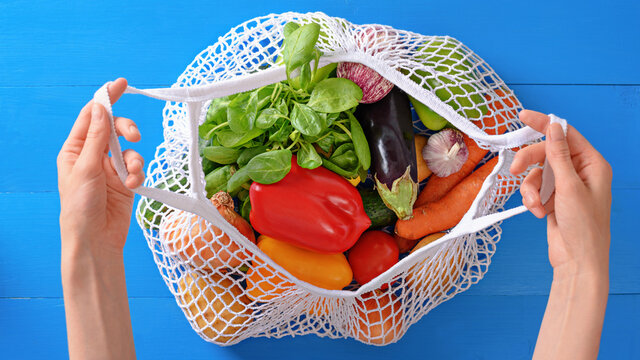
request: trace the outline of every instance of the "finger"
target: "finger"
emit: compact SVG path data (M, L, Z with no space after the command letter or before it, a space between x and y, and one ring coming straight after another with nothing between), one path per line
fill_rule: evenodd
M101 171L102 167L102 160L104 156L104 152L107 146L110 132L110 127L107 118L107 113L102 105L96 103L92 105L91 120L81 152L75 165L80 165L85 170L93 173Z
M67 138L63 144L57 158L57 164L60 170L66 172L72 168L82 149L90 121L91 115L90 116L92 102L91 101L82 108Z
M538 112L530 110L524 110L520 111L519 115L519 119L524 123L535 130L541 133L546 133L546 129L550 121L550 117L545 114Z
M75 155L79 155L83 147L91 121L91 110L93 105L93 101L89 101L81 110L70 132L68 137L62 147L61 152L61 158L63 153L68 152L74 153ZM111 101L114 103L118 100L126 89L127 85L127 81L123 78L119 78L110 84L109 89L108 89Z
M126 79L122 78L118 78L109 85L108 89L109 97L111 101L112 104L116 103L119 99L126 89L128 85Z
M142 156L134 150L128 149L123 154L124 161L127 168L128 174L125 184L128 188L132 189L137 187L141 185L144 180L144 171L143 173L144 160Z
M555 182L556 188L561 188L574 185L579 179L571 158L571 154L569 148L564 132L560 124L554 123L547 127L547 138L545 142L546 157L553 170L555 177Z
M134 121L130 119L122 117L115 117L114 122L116 131L119 136L123 136L128 141L132 142L136 142L140 140L141 135Z
M523 199L523 203L536 217L541 218L545 216L546 212L541 201L539 192L542 181L542 170L539 168L535 168L527 175L522 184L520 190Z
M112 157L104 156L103 159L103 166L107 179L107 183L111 188L120 193L127 196L134 196L131 192L122 182L115 169L115 165Z
M510 170L511 174L517 175L521 173L526 170L529 166L543 162L545 158L545 144L542 142L534 144L525 147L517 152L511 165Z
M596 151L590 143L573 126L567 124L567 131L566 136L572 156L573 155L583 152L591 152ZM546 134L550 120L549 116L542 113L530 110L522 110L519 114L520 120L535 130L542 133Z
M91 106L93 105L93 101L89 101L81 110L74 124L73 125L65 144L71 139L72 140L84 141L90 123L91 117Z

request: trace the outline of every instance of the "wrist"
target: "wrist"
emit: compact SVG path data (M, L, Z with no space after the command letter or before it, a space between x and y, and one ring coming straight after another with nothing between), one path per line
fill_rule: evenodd
M609 290L609 277L608 266L598 263L568 263L554 268L552 286L558 286L562 287L566 286L573 287L595 294L607 295Z
M64 239L61 251L61 271L63 286L74 283L78 283L88 279L95 281L98 276L109 276L115 271L120 271L124 266L122 252L90 245L91 241L84 241L68 239Z
M577 278L582 278L589 277L595 279L608 279L609 276L608 257L604 259L592 257L594 258L575 260L565 262L559 265L554 266L553 271L553 281L562 281Z

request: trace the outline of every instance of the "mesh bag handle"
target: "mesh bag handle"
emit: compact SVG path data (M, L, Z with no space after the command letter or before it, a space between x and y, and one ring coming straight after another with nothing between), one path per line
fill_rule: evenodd
M226 233L237 238L245 238L234 226L229 224L207 200L204 194L204 184L196 171L190 171L191 195L179 194L166 190L144 186L140 186L131 190L135 193L148 198L159 201L169 206L196 214L209 219L214 219L218 227ZM112 82L108 82L95 92L93 100L104 106L107 111L110 123L111 131L109 142L109 148L114 159L115 169L124 185L128 174L117 134L116 134L111 100L108 91L108 86ZM201 107L196 103L189 103L187 110L191 119L196 119L191 124L192 133L197 133L197 120ZM197 148L198 138L192 136L192 141L189 153L191 167L196 169L199 164L198 153L190 150ZM128 86L125 93L139 93L147 95L154 94L156 98L161 98L162 94L161 90L139 90Z
M527 211L526 206L522 205L509 209L475 218L472 217L479 205L479 202L482 196L477 196L470 209L456 227L451 232L453 237L474 233L490 226L504 220ZM546 204L555 190L555 177L553 171L546 158L542 167L543 172L540 192L540 196L542 204ZM481 189L480 195L485 193L495 181L498 170L502 167L504 160L503 153L507 150L502 150L499 155L501 158L490 175L485 180ZM550 119L550 123L559 123L566 135L567 127L567 121L553 114L549 114ZM536 131L529 127L525 127L527 128Z
M192 134L197 133L198 120L202 104L207 100L249 90L283 80L284 68L280 67L244 77L201 86L151 89L139 89L129 86L124 93L139 94L163 100L184 102L188 103L187 114L190 120ZM528 210L524 205L480 217L474 218L481 199L495 181L498 171L504 165L505 149L536 141L545 135L525 125L525 127L500 135L488 135L476 128L490 146L500 148L500 160L490 175L485 180L480 192L469 210L457 226L445 237L433 243L430 248L448 239L476 232ZM164 203L172 207L201 215L208 215L219 221L216 223L227 233L236 233L237 229L231 226L215 211L211 211L210 207L203 205L208 203L204 195L204 184L196 171L191 171L191 196L160 189L142 186L131 190L135 193ZM108 113L111 124L109 147L114 159L116 170L123 184L128 174L125 166L120 144L115 129L111 101L108 94L109 81L95 92L94 100L104 106ZM540 194L543 205L547 202L554 190L554 179L553 171L546 159L543 167L542 182ZM192 141L190 148L190 165L196 170L200 160L193 150L198 146L196 137L191 135ZM552 123L560 123L566 134L567 121L553 114L549 114ZM416 95L433 94L421 91ZM336 59L325 59L326 64ZM474 133L472 125L468 130Z

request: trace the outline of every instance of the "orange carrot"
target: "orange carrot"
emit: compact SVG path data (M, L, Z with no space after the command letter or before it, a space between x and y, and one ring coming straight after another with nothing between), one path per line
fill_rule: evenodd
M408 239L418 239L427 235L445 230L453 227L459 222L470 207L481 188L484 181L491 172L497 163L499 157L494 157L459 183L441 199L426 204L413 210L413 217L408 220L398 220L395 229L395 233L401 237Z
M474 140L463 134L464 142L468 149L469 154L467 160L463 165L460 170L446 177L431 176L426 185L419 195L414 206L416 207L438 200L444 196L456 185L471 173L486 155L489 151L479 147ZM498 102L488 103L489 111L481 120L473 120L474 124L481 128L485 128L486 133L490 135L503 134L506 130L506 126L507 120L503 114L497 111L503 109L503 105ZM511 107L517 105L517 101L514 97L510 97L504 101L507 106ZM499 96L504 96L504 92L499 89L494 92ZM516 117L515 109L509 115Z
M414 205L416 207L438 200L444 196L456 185L472 172L480 161L484 158L488 151L479 147L474 140L463 134L464 142L468 149L468 158L461 168L457 172L445 177L439 177L434 174L428 180L424 188L420 193Z
M421 182L432 174L432 171L428 167L426 162L422 155L422 151L424 147L428 141L427 137L416 134L414 138L415 139L416 159L417 168L418 182Z

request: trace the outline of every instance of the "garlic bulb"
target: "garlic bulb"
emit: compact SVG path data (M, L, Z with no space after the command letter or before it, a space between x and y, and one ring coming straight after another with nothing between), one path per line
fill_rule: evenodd
M461 132L453 129L445 129L431 136L422 151L422 155L431 171L438 177L446 177L458 171L466 161L468 157L468 148L464 142L464 138Z

